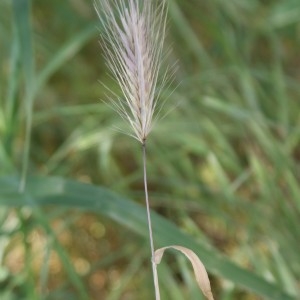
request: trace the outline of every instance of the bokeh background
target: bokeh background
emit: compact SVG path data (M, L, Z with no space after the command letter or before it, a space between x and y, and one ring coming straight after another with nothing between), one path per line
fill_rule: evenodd
M167 99L161 119L151 134L148 144L148 176L153 217L156 245L162 246L174 243L192 248L202 259L209 272L215 297L220 300L298 299L300 292L300 105L300 0L169 0L167 49L173 48L165 64L177 64L177 69L171 85L163 92L162 101ZM35 0L0 0L0 7L0 232L0 300L154 299L143 193L141 150L139 143L113 129L126 126L118 115L103 102L106 92L100 82L117 91L116 84L108 74L99 41L100 24L90 0L47 1ZM203 299L194 280L190 263L179 254L169 251L159 269L162 299ZM26 169L26 185L21 193L22 185Z

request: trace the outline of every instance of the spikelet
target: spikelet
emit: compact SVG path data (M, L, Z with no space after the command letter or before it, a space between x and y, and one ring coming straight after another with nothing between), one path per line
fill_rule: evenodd
M110 98L112 104L115 110L125 119L129 122L133 130L132 136L144 144L153 126L153 117L157 108L157 101L161 90L158 86L158 81L162 57L162 51L165 34L166 20L166 8L165 1L161 0L156 7L152 0L139 1L137 0L127 0L123 1L111 0L98 0L100 3L95 3L95 7L103 27L101 36L107 64L113 76L117 81L122 91L122 97ZM160 88L164 82L159 82Z

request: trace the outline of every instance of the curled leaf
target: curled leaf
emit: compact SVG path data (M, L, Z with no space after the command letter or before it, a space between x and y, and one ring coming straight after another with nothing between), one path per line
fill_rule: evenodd
M196 254L191 250L182 246L172 245L173 246L169 246L161 248L156 250L154 256L154 261L157 265L160 263L165 250L171 248L175 249L181 252L189 259L192 264L197 283L202 292L206 298L206 299L210 300L214 300L213 295L211 289L210 283L207 272L203 264Z

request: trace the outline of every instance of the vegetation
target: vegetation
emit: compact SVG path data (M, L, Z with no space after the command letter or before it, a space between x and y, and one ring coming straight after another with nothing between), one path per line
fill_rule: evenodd
M163 109L167 116L158 122L147 142L149 191L152 205L155 242L158 247L177 244L193 249L202 260L209 272L215 298L221 300L250 299L295 300L300 293L299 224L300 211L299 162L300 140L299 95L299 0L260 1L256 0L209 1L201 0L169 0L167 45L173 48L168 63L178 65L174 81L163 96L172 92ZM101 99L105 99L105 90L99 81L114 91L117 85L108 74L99 44L100 25L91 2L82 0L58 1L1 0L0 5L0 57L2 67L0 71L0 231L0 300L69 299L153 299L153 293L145 207L143 203L143 187L141 145L113 128L125 126L123 121ZM189 261L175 253L166 253L166 260L158 266L162 299L201 299Z

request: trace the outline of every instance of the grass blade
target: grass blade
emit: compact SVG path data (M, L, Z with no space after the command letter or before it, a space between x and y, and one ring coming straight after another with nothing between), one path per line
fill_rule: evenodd
M75 55L87 42L92 37L98 33L98 29L95 24L91 24L93 25L89 25L80 32L73 37L63 45L61 49L55 53L54 57L53 57L39 74L38 73L35 92L38 92L45 84L49 79L58 69Z
M13 7L15 22L20 48L21 57L21 61L23 69L25 86L25 99L24 97L25 105L26 118L25 131L25 140L22 164L22 173L19 190L24 191L27 173L29 161L29 156L31 136L33 102L34 98L35 75L34 56L32 42L32 32L30 24L31 8L31 0L13 0Z

